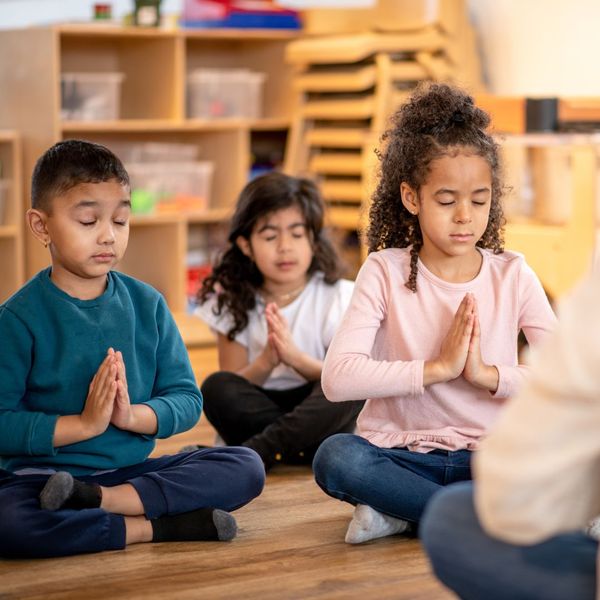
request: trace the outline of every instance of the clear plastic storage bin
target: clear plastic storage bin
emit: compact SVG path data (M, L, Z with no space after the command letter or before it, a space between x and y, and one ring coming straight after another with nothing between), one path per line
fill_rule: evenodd
M125 77L123 73L111 72L113 73L61 73L61 119L66 120L97 121L95 120L115 120L120 118L120 104L121 86Z
M125 164L138 163L185 162L193 162L198 160L199 150L199 146L195 144L160 142L119 142L111 141L109 147L121 160Z
M0 226L5 225L8 211L7 207L9 199L10 189L11 184L9 180L0 180Z
M187 82L188 116L192 118L212 119L225 118L249 118L254 119L262 117L262 97L263 85L267 75L243 69L198 69L193 71L188 75Z
M132 193L132 211L137 214L151 213L166 214L174 214L200 212L208 208L210 196L214 163L209 161L200 161L196 162L162 162L128 163L126 167L130 177Z

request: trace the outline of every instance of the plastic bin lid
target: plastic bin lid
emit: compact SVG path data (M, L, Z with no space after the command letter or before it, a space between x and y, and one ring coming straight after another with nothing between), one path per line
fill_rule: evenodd
M187 74L187 79L190 81L206 81L206 79L217 80L227 80L233 78L241 78L246 79L251 78L257 80L261 80L267 77L265 73L252 71L248 69L213 69L207 68L205 69L196 69Z
M80 72L64 72L60 74L62 80L71 80L75 81L78 80L82 81L104 83L108 80L112 81L114 83L120 83L126 78L125 74L121 72L104 72L100 73Z

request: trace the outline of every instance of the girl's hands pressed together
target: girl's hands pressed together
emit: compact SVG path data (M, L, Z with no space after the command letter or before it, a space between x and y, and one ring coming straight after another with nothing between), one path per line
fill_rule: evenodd
M482 358L480 344L481 333L477 303L472 293L466 293L458 308L448 332L442 343L439 357L435 360L426 361L424 369L424 385L430 385L434 383L450 381L461 375L469 382L476 386L493 392L497 390L499 377L497 368L484 363Z
M272 328L267 317L267 326L268 334L267 343L264 348L261 354L261 358L265 365L265 367L271 371L280 364L281 360L274 341L272 339Z
M474 314L473 329L469 345L469 349L463 373L464 378L472 384L493 392L497 390L499 379L498 371L496 367L485 364L482 358L480 344L481 331L480 326L477 303L474 299L473 316Z
M270 303L266 305L265 314L267 321L269 345L274 347L280 361L293 369L308 380L313 382L321 378L322 362L299 350L292 338L288 323L278 307L275 303Z
M454 317L449 330L442 343L439 357L432 361L426 361L424 371L424 385L453 380L463 373L467 358L473 329L474 317L473 311L474 301L472 294L466 293Z
M292 367L297 363L301 353L298 349L293 340L286 320L275 303L269 303L266 307L265 312L269 334L268 335L269 343L275 350L280 361L287 365Z

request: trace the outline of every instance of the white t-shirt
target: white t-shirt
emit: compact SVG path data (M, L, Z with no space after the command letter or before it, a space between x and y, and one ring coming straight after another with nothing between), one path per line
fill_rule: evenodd
M299 349L317 360L323 360L333 336L349 303L354 285L352 281L341 279L332 285L325 283L322 273L318 272L313 275L300 295L288 305L280 309L288 324L293 340ZM256 307L248 314L248 326L235 336L235 341L247 348L249 362L253 362L263 350L267 342L267 323L264 315L265 303L261 296L257 295ZM281 363L273 371L262 387L269 389L285 390L305 384L308 381L293 369ZM230 314L225 312L218 316L214 314L213 309L217 302L214 295L195 310L194 314L202 319L216 332L226 335L234 322Z

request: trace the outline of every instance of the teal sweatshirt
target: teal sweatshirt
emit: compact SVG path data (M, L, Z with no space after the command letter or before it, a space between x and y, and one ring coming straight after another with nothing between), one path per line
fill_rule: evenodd
M37 275L0 307L0 467L10 471L31 468L47 468L69 471L76 475L128 466L144 461L155 447L155 438L165 438L192 427L199 419L202 401L183 342L162 296L150 286L118 272L109 272L106 291L98 298L84 301L69 296L51 283L49 267ZM110 425L105 432L91 439L57 448L53 448L53 436L58 416L82 414L89 385L110 346L123 353L131 404L145 403L157 414L158 430L154 436L124 431Z

